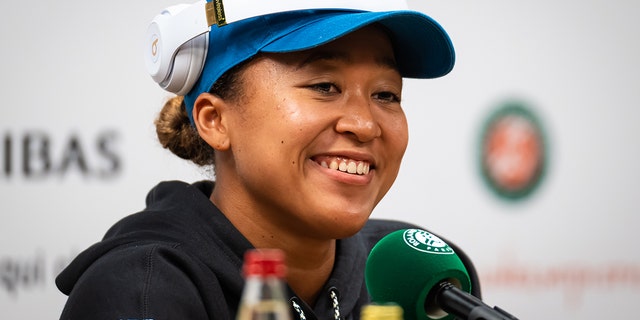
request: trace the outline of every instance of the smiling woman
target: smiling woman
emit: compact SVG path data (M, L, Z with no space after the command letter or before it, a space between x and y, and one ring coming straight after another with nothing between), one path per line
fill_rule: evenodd
M270 247L277 245L271 241L290 243L286 236L301 230L315 241L347 237L360 230L373 209L395 180L407 142L407 125L399 100L402 80L397 70L376 62L393 59L393 50L385 33L370 27L355 32L328 44L302 52L261 55L248 64L239 77L243 90L242 98L237 101L227 101L210 94L200 95L194 104L194 122L204 140L216 150L216 183L230 187L214 189L211 199L249 239L255 245ZM348 172L349 165L357 169L357 162L369 167L367 174L353 174ZM328 58L308 60L319 51L335 53ZM321 165L321 157L327 163L338 163L338 170L328 170ZM237 202L250 206L252 210L233 210ZM262 238L264 232L274 234L276 238Z
M404 10L381 11L355 10L347 0L344 9L309 9L270 13L212 26L205 33L179 41L174 29L188 15L197 14L201 4L169 9L150 26L148 65L151 75L163 88L179 94L167 102L155 122L161 144L179 156L200 165L213 167L216 180L193 183L162 182L149 193L146 210L125 218L110 229L103 241L83 253L57 278L58 287L70 297L61 318L72 319L100 315L105 319L133 318L148 319L235 319L243 283L240 271L244 251L255 248L280 248L286 255L289 298L301 318L359 318L360 309L370 302L363 276L365 260L372 246L385 235L398 229L415 227L408 223L370 219L370 215L396 179L408 140L407 120L401 106L402 77L434 78L447 74L453 66L453 48L443 28L422 13ZM163 51L167 48L182 48L176 53ZM473 266L467 261L473 278Z

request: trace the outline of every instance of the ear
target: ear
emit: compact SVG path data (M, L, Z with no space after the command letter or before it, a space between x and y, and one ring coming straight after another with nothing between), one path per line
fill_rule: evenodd
M216 150L223 151L228 150L230 146L227 128L227 112L228 106L224 100L217 96L209 93L201 93L194 102L193 116L194 122L200 135L210 146Z

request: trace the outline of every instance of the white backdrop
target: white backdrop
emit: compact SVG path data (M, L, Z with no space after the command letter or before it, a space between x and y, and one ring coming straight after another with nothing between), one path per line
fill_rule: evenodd
M407 81L403 100L410 124L410 145L396 185L375 211L374 216L412 221L455 241L472 257L481 275L485 302L500 306L522 319L591 319L628 317L640 297L640 253L633 236L640 223L638 198L640 189L640 77L639 3L632 1L505 1L432 1L412 0L411 7L430 14L448 30L457 50L457 65L451 74L439 80ZM112 222L143 208L146 191L162 179L200 180L205 174L159 147L151 123L167 95L145 74L141 51L141 38L152 16L175 1L114 1L103 4L73 0L58 2L36 0L0 4L4 17L0 21L2 104L0 111L0 309L2 319L57 319L66 298L53 285L54 276L75 254L100 239ZM539 117L547 137L548 169L539 187L529 197L509 202L495 195L484 185L476 164L479 134L490 113L503 101L513 98L524 100Z

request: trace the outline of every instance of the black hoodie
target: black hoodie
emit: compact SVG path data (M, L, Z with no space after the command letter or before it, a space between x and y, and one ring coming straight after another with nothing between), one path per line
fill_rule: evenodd
M160 183L148 193L146 209L121 220L108 231L103 239L80 254L55 280L60 291L69 296L60 319L65 320L93 319L92 320L235 319L244 282L240 272L244 252L254 247L208 199L213 187L213 182L199 182L192 185L182 182L172 181ZM331 293L337 294L339 312L342 319L359 319L361 307L370 301L364 281L364 267L369 251L385 235L396 230L417 227L401 222L371 219L361 231L352 237L338 240L334 269L312 309L306 305L289 289L290 301L302 309L292 313L297 315L302 311L307 319L334 319L335 310ZM452 245L467 267L472 279L475 295L479 296L479 287L474 268L462 251Z

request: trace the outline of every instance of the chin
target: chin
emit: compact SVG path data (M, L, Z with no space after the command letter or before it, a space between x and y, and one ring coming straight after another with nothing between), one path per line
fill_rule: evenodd
M340 234L335 234L337 235L333 238L335 239L343 239L351 237L358 233L364 226L364 223L361 228L350 230L344 230L346 231Z
M329 224L324 227L324 232L330 235L330 237L334 239L338 239L347 238L352 236L359 232L365 225L368 219L369 215L351 215L351 216L338 219Z

